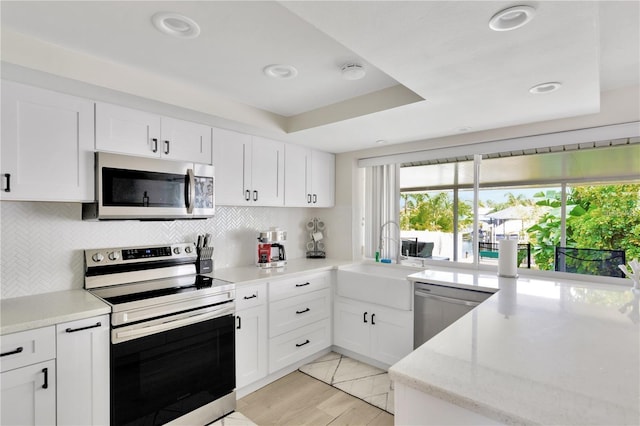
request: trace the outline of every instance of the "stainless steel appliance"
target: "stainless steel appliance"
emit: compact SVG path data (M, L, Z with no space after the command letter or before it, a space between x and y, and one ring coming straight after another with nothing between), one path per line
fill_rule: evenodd
M158 425L174 421L184 424L207 424L235 410L235 285L206 275L196 275L196 246L192 243L179 244L85 250L85 288L111 306L111 422L115 425Z
M97 152L95 156L95 168L96 202L83 204L83 219L88 220L98 219L103 220L123 219L158 220L187 219L212 217L215 211L214 176L214 167L209 165L121 155L102 152Z
M414 313L414 349L420 346L477 306L493 294L493 292L456 288L426 283L415 282Z

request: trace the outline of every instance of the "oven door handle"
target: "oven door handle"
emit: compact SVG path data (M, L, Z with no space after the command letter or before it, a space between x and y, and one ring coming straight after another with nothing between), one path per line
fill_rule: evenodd
M185 318L170 320L158 324L145 326L133 329L119 331L115 331L114 343L118 343L136 338L142 337L166 331L192 324L234 313L234 307L225 307L227 308L220 309L210 312L192 315Z

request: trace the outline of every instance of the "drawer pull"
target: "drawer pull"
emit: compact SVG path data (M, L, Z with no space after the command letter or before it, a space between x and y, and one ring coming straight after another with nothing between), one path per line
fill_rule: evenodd
M296 283L295 287L301 287L310 285L310 282L305 282L307 283L297 284Z
M43 389L47 389L48 387L48 368L43 368L42 371L43 374L44 372L44 382L42 386Z
M19 347L12 351L6 352L0 354L0 357L2 357L10 355L18 354L22 352L23 351L23 347Z
M10 183L11 174L9 173L5 173L4 176L6 179L6 186L4 190L6 192L11 192Z
M238 321L238 325L237 325L236 329L240 330L241 328L241 317L239 316L237 316Z
M244 300L251 300L249 299L257 298L257 294L254 294L250 296L244 296Z
M309 339L306 339L306 341L300 344L296 344L296 347L301 347L305 345L310 343Z
M67 333L70 333L77 332L89 329L101 327L101 322L97 322L96 324L88 326L77 328L68 328L64 331Z
M301 311L296 311L296 314L302 314L310 311L310 308L307 308Z

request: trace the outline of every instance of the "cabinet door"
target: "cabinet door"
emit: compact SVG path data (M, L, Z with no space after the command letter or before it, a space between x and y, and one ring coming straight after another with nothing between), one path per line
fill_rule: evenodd
M151 157L161 157L161 139L160 128L161 120L160 116L142 111L99 102L95 106L95 146L96 150Z
M109 340L109 317L105 315L56 325L57 341L58 394L57 401L57 425L109 425Z
M297 145L287 144L285 147L285 187L284 191L285 195L285 206L290 207L306 207L310 205L312 201L311 186L311 150Z
M267 309L265 304L257 307L242 310L237 312L236 337L236 387L239 389L266 376L268 367L267 362Z
M56 372L54 359L44 362L8 371L0 374L1 387L0 398L0 424L5 425L56 425Z
M7 81L2 81L1 160L2 185L1 198L7 200L48 201L90 201L94 199L93 144L93 103L87 100Z
M191 122L165 117L161 119L161 153L164 158L174 160L187 161L206 164L211 164L211 148L211 127Z
M311 180L312 184L312 207L333 207L335 203L335 155L330 153L319 151L313 151L312 154Z
M213 164L215 168L216 182L216 204L223 205L249 205L251 198L251 175L250 171L251 157L251 136L228 130L213 128Z
M284 143L260 137L253 137L251 174L252 190L251 197L255 205L266 206L284 206Z
M390 365L395 363L410 353L413 349L413 312L386 308L376 306L372 308L372 314L370 319L371 325L371 357L375 359Z
M371 309L366 305L361 303L350 301L337 301L334 305L334 344L336 345L363 355L368 356L370 348L370 327Z

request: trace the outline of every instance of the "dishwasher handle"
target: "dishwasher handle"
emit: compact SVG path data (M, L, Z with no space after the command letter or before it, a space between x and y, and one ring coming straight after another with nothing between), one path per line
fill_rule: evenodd
M472 307L476 307L480 304L479 302L471 301L460 299L453 298L437 295L432 294L428 292L420 290L415 290L415 295L421 297L433 298L434 299L450 303L461 305Z

